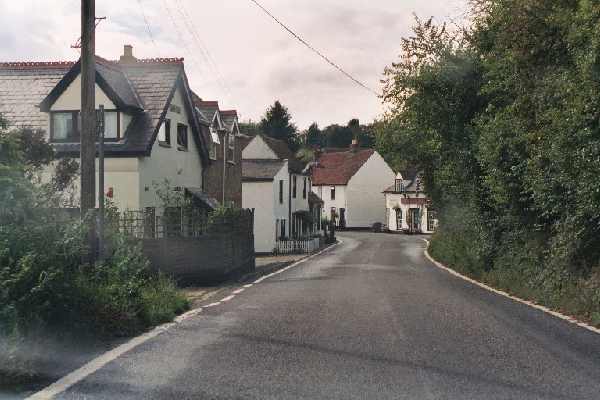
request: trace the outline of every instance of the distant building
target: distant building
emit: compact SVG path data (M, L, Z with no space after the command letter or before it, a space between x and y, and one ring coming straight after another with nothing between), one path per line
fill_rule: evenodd
M386 222L389 230L410 233L433 233L437 226L437 216L425 191L421 177L421 174L416 171L406 171L397 174L393 185L389 186L384 192L386 203Z
M374 149L360 149L355 140L350 149L336 150L326 150L317 156L311 168L311 173L313 185L312 189L324 203L322 217L335 220L337 226L343 228L368 228L377 223L384 223L386 218L385 209L385 200L382 192L394 178L395 174L382 157Z
M194 103L200 120L204 122L202 130L209 147L208 153L211 162L206 167L204 171L204 189L208 196L218 200L221 204L229 204L238 207L242 207L242 154L241 135L238 124L237 110L220 110L218 101L204 101L194 94Z
M254 232L256 253L270 253L275 250L278 241L305 237L316 232L318 226L311 217L311 212L320 212L319 198L310 198L311 184L310 176L305 172L303 163L297 160L285 142L261 135L253 137L243 137L242 168L242 181L243 207L255 210L255 228Z

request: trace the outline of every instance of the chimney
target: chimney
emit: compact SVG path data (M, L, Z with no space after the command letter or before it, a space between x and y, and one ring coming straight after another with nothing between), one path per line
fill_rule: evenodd
M133 46L131 45L125 44L123 54L120 58L119 63L125 64L129 64L136 63L137 59L133 56Z
M357 139L353 139L351 144L350 149L352 152L356 152L358 150L359 144Z

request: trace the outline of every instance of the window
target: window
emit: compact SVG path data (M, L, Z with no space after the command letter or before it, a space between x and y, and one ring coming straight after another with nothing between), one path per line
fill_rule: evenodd
M106 140L118 140L120 137L119 117L119 113L115 111L106 112L105 110L104 117L105 121L105 125L104 136Z
M165 120L161 129L159 133L159 143L162 143L166 145L171 145L171 123L170 119L165 119Z
M217 159L218 145L217 143L211 142L209 155L212 160L216 160Z
M281 180L279 182L279 203L282 204L283 204L283 196L284 182L285 181Z
M228 134L227 137L228 147L227 156L227 160L233 163L235 162L235 136L232 134Z
M331 187L330 198L331 200L335 200L336 196L336 190L334 186Z
M80 142L79 127L79 111L70 111L68 112L53 112L51 115L51 140L57 142Z
M397 208L395 209L396 213L396 230L400 231L401 229L402 231L403 219L403 214L401 209L399 208Z
M400 179L396 179L395 182L395 192L401 193L404 192L404 184L403 180Z
M307 179L308 178L304 177L303 184L303 198L306 199L307 197Z
M297 176L293 176L293 182L292 197L295 198L297 197Z
M177 129L177 143L180 149L186 149L187 151L188 145L188 128L186 125L182 124L178 124Z
M281 219L280 232L280 238L283 239L286 237L286 221L284 218L282 221Z
M436 214L435 210L427 209L427 230L430 231L430 232L435 230Z

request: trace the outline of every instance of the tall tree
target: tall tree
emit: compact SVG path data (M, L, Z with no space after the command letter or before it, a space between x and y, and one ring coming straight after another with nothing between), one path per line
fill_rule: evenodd
M306 144L309 146L322 146L324 141L323 138L323 133L316 122L313 122L309 127L306 133Z
M277 99L273 105L269 107L261 121L259 126L262 133L273 138L285 141L292 151L296 151L299 147L297 135L297 129L296 125L292 123L292 117L287 108Z

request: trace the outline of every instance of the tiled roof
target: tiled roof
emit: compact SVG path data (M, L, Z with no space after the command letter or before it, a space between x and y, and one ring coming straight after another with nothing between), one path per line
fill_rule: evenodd
M244 159L242 162L242 180L247 182L258 181L272 181L277 174L283 167L285 164L285 160L263 159Z
M72 62L55 63L0 63L0 112L9 122L13 126L18 127L27 126L37 129L47 129L47 115L40 112L38 106L41 102L63 77L75 63Z
M220 111L221 117L226 129L230 132L232 132L234 128L234 124L237 120L237 111L235 110L226 110L224 111Z
M254 138L254 136L245 135L243 133L238 136L239 137L239 141L241 148L242 152Z
M266 136L261 134L260 136L276 155L279 159L291 159L295 158L294 154L289 148L286 142Z
M183 66L183 59L178 58L160 59L143 59L133 63L121 64L97 57L97 72L122 105L134 112L134 117L120 142L106 144L106 156L116 155L127 156L149 154L173 94L178 85L184 89L184 93L190 91L188 85ZM69 74L77 76L79 67L79 62L18 63L0 63L0 111L13 126L29 126L40 129L47 129L47 115L37 107L57 86ZM73 154L79 154L79 143L54 144L58 152ZM199 137L199 127L192 125L192 135L205 159L206 146L202 145L203 139Z
M319 156L317 162L318 164L312 168L312 180L314 185L346 185L349 181L375 152L372 148L353 151L349 150L324 153Z
M219 108L218 101L206 101L195 99L194 102L195 105L210 124L212 122L216 113L219 112Z
M402 176L404 185L404 192L416 192L418 180L421 176L422 172L416 169L409 169L407 170L401 171L400 175ZM400 193L396 189L395 183L387 188L383 193ZM424 188L422 184L421 185L420 191L423 191Z
M308 200L309 204L324 204L324 202L318 195L311 191L310 191L308 195Z

